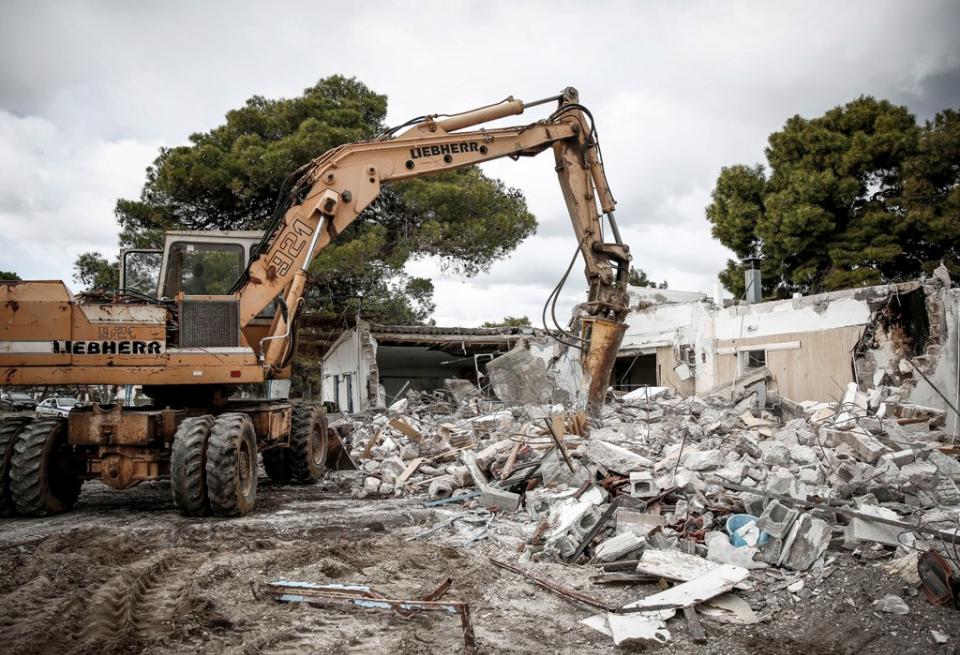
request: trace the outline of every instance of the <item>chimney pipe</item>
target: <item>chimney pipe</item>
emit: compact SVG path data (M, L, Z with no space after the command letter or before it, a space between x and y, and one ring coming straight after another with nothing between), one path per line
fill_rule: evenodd
M759 269L755 267L756 258L747 258L742 261L747 267L745 270L745 299L748 304L758 303L762 302L762 292L761 273Z

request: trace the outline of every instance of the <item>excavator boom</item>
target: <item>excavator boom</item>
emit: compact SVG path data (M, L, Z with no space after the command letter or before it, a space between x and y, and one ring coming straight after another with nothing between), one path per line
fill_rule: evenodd
M456 131L522 112L526 105L515 99L440 120L428 117L396 137L345 145L330 151L307 166L298 188L298 198L287 208L266 251L250 265L243 286L239 289L241 323L250 320L279 295L290 312L296 312L303 298L308 266L317 253L339 235L379 194L385 183L441 172L506 157L534 156L549 148L553 150L559 181L583 259L589 290L580 338L585 345L582 359L589 384L588 399L593 406L602 401L623 333L627 304L626 282L629 271L629 249L620 239L613 213L615 204L606 179L594 128L572 87L553 99L560 105L548 119L518 127ZM289 353L288 325L294 318L278 316L260 356L267 367L282 368ZM604 243L600 212L609 217L615 242Z

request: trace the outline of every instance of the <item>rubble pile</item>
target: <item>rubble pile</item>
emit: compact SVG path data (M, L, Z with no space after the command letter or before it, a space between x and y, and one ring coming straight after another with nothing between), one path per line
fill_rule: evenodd
M705 397L679 398L664 388L643 388L611 400L596 420L558 404L508 405L482 397L462 381L448 381L448 391L428 395L411 392L379 416L343 418L338 426L358 466L357 493L364 496L419 495L445 519L416 537L452 535L465 547L482 541L522 566L545 561L600 566L602 582L674 581L679 585L587 618L584 623L612 636L614 642L663 643L671 638L666 622L680 610L691 624L690 608L703 603L702 614L751 623L779 609L763 590L772 586L800 599L825 583L844 554L865 560L888 559L887 568L915 588L922 585L934 602L935 578L949 581L958 563L952 543L960 527L960 463L941 410L909 404L900 388L880 386L865 392L852 383L839 403L792 402L765 388L770 374L763 369ZM876 611L903 613L904 601L896 596L876 601Z

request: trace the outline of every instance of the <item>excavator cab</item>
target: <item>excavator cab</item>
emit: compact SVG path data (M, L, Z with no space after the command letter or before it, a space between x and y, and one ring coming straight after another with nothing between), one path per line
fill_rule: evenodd
M181 293L187 296L216 296L229 295L230 290L241 274L250 258L252 248L262 239L262 231L172 231L165 234L164 249L124 249L121 253L120 287L123 291L137 293L160 299L174 299Z

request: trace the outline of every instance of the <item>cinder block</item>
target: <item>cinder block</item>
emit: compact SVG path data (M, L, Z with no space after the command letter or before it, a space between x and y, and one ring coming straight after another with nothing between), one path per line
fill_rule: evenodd
M630 473L630 495L635 498L651 498L656 496L662 491L650 471L635 471Z
M796 519L799 513L797 510L788 507L775 500L771 500L765 508L757 523L758 527L777 539L783 539L788 535L793 523Z

